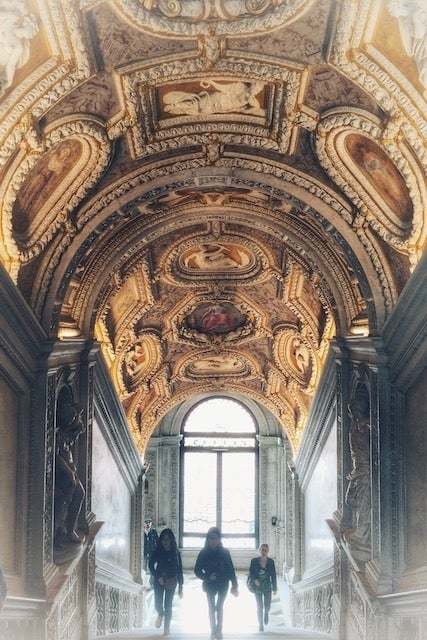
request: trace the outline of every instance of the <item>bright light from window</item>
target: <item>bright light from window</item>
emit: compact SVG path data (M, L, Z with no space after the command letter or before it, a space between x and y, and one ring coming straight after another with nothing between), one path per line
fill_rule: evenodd
M255 519L256 507L256 426L252 415L239 402L226 398L217 397L199 403L190 413L184 425L183 498L183 546L189 548L199 548L203 546L206 533L211 526L218 526L225 535L224 544L232 548L254 548L256 543Z
M256 429L254 421L250 413L239 403L233 400L226 398L212 398L198 404L189 414L185 422L184 429L186 432L227 433L255 433Z

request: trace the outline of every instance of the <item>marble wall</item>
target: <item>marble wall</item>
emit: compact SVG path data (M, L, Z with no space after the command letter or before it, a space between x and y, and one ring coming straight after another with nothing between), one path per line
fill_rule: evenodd
M331 516L337 507L337 464L336 427L333 426L313 470L304 492L304 573L314 573L319 567L323 567L328 564L333 565L334 547L333 539L325 520Z
M131 554L131 494L98 424L94 420L93 433L93 472L92 509L96 515L96 519L105 522L96 539L96 553L97 557L128 572L131 570L130 562Z
M18 400L15 391L0 369L0 494L1 514L0 539L0 564L6 574L15 574L17 570L16 527L17 505L17 473L18 451L18 432L19 428L18 417Z
M407 394L406 435L406 484L407 518L406 568L410 570L419 570L423 567L427 567L427 554L426 550L427 530L427 441L427 405L425 401L427 386L427 369L426 367Z

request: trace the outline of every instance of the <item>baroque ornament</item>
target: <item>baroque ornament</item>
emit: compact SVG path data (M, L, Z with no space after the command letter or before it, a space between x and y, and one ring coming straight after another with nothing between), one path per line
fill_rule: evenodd
M214 29L216 35L225 36L249 36L255 33L270 31L286 25L300 18L313 4L313 0L194 0L190 2L186 0L118 0L113 3L113 7L140 29L171 37L194 38L201 34L209 34ZM88 0L89 6L93 0Z
M334 113L328 114L320 121L315 138L316 150L321 164L332 178L357 207L360 215L388 242L401 251L411 254L422 245L426 227L425 214L427 195L423 178L414 159L396 141L384 139L384 134L379 124L372 115L355 110L350 113L334 109ZM356 220L356 226L361 226Z
M0 188L1 204L0 210L1 228L0 234L1 241L0 254L4 255L10 271L14 275L13 263L30 261L44 248L61 226L66 225L69 220L69 215L79 203L90 188L95 185L105 169L110 159L111 145L101 124L95 119L83 117L78 119L64 118L50 125L44 133L44 146L38 150L24 149L16 157L9 167Z

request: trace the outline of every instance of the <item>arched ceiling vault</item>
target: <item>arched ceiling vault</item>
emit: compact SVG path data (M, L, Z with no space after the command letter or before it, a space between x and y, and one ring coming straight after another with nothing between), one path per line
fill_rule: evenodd
M0 259L52 338L97 338L141 451L159 420L172 408L195 394L218 392L243 393L265 406L279 419L296 450L333 335L379 334L424 248L426 227L427 18L421 0L402 3L390 0L194 0L191 4L182 0L18 0L0 3L0 33L5 44L0 55Z

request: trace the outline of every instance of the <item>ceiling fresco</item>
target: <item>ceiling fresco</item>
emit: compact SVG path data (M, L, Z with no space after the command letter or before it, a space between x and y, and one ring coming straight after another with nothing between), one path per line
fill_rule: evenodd
M426 234L427 102L427 19L422 0L318 0L17 0L0 0L0 194L0 259L52 339L73 340L83 337L98 342L137 444L143 452L151 434L166 412L193 394L211 392L243 393L266 406L280 421L293 449L297 450L332 339L336 336L379 335L424 248Z

